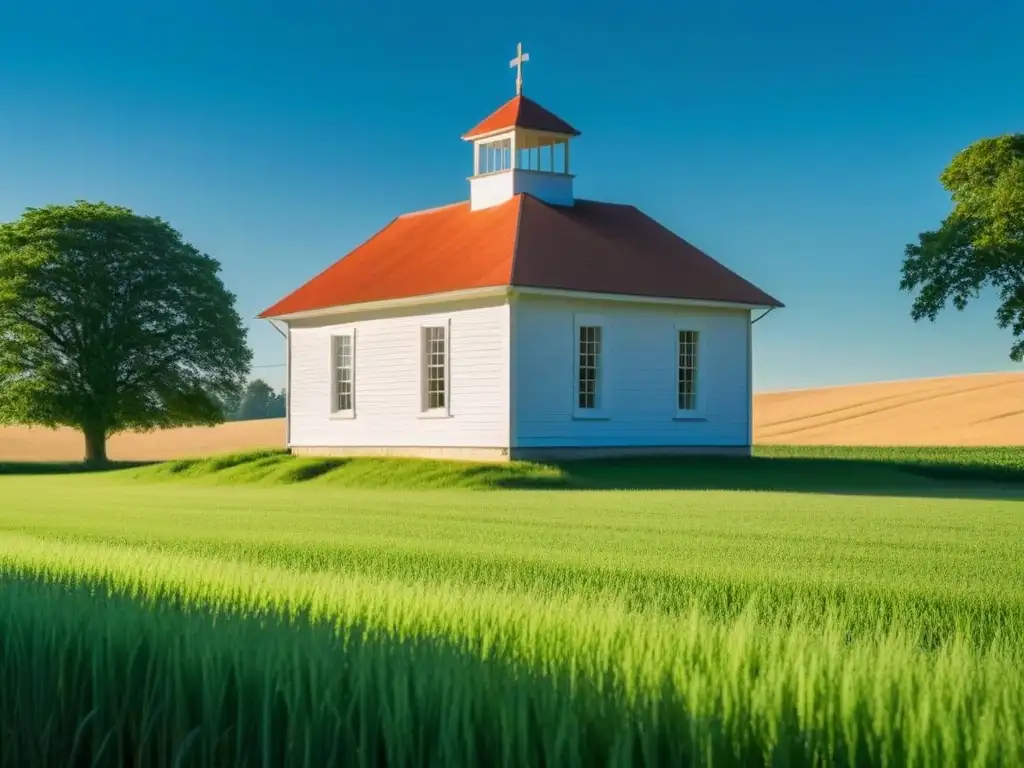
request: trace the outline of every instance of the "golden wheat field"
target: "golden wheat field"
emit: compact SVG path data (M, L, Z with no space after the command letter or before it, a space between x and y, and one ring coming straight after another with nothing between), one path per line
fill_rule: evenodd
M1024 373L996 373L756 394L755 399L755 442L761 444L842 445L1024 445ZM256 448L284 446L285 430L283 419L231 423L209 428L187 428L148 433L115 435L109 443L110 458L120 460L154 460L206 455ZM0 460L60 461L81 459L83 449L81 436L75 431L0 426Z
M755 396L755 442L761 444L846 445L950 445L955 446L1024 445L1024 373L993 373L759 394Z

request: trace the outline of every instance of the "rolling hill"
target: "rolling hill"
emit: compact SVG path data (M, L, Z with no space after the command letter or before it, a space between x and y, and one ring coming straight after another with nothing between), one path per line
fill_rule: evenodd
M1024 373L995 373L756 394L755 399L755 442L760 444L915 445L1024 445ZM113 460L150 460L205 455L257 448L284 446L284 420L272 420L230 423L210 428L187 428L148 433L116 435L110 442L109 453ZM82 437L74 431L0 426L0 461L74 461L82 457Z
M878 383L759 394L755 396L755 442L763 444L842 445L951 445L955 446L1024 445L1024 373L995 373Z

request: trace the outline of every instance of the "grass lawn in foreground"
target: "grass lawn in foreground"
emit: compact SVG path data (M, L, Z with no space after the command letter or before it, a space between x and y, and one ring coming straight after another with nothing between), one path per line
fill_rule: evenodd
M103 747L112 764L141 757L195 764L417 764L560 765L705 763L1015 765L1024 753L1024 522L1016 483L1020 460L1012 451L903 453L776 451L775 463L665 462L559 467L489 467L421 462L316 462L268 454L93 474L5 476L0 514L0 676L0 728L0 763L41 764L76 747L91 755ZM462 490L532 484L578 489L602 485L623 490ZM781 490L664 490L732 485ZM730 467L749 474L729 480Z

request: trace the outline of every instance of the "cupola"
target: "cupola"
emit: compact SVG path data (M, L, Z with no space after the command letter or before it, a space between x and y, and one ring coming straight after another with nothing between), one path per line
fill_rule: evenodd
M517 47L517 55L509 64L517 70L516 95L461 137L474 145L474 172L469 179L471 210L477 210L499 204L520 193L527 193L552 205L570 206L574 205L573 176L570 172L570 140L581 134L575 128L522 93L522 65L530 58L519 43Z

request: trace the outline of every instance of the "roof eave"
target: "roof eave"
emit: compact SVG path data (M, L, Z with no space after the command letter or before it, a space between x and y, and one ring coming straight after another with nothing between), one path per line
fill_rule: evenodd
M566 137L577 137L581 135L581 132L573 128L571 131L567 131L533 127L528 125L516 124L512 124L503 127L480 131L473 130L461 137L464 141L471 141L508 132L517 128Z
M558 297L622 302L704 307L728 309L742 309L749 310L781 308L785 306L770 296L768 302L742 302L680 297L655 296L635 294L626 294L558 289L524 285L513 285L512 290L515 295Z
M334 305L272 315L268 314L273 307L256 316L260 319L271 319L285 321L312 319L329 316L371 311L406 308L450 302L460 302L507 295L511 288L506 284L501 285L458 290L356 303Z

